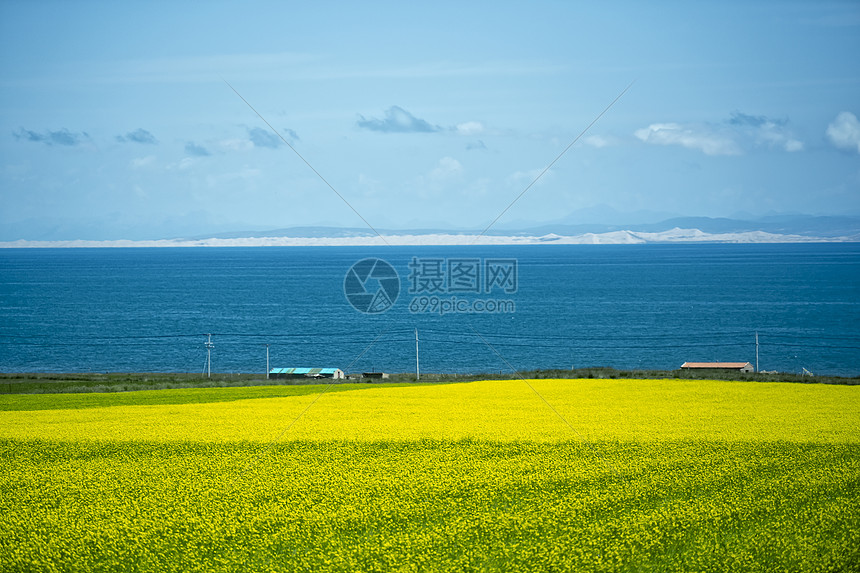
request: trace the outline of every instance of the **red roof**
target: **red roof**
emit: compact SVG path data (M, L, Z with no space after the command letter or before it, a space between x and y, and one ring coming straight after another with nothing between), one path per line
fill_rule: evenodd
M680 368L711 368L734 369L740 369L748 366L751 367L751 363L747 362L685 362Z

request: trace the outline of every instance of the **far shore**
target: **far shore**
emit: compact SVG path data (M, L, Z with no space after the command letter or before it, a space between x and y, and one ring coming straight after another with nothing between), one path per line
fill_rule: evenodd
M587 367L570 370L537 370L514 373L422 373L419 378L413 373L389 373L386 378L364 377L361 372L349 373L346 379L311 378L267 379L265 373L214 373L210 376L193 373L0 373L0 395L105 392L116 392L169 389L282 385L380 384L431 384L468 382L480 380L537 379L616 379L620 380L659 379L718 380L746 382L768 382L817 384L860 385L860 376L851 377L808 375L768 372L751 373L717 370L688 371L684 370L625 370L606 367Z
M144 248L167 247L266 247L351 246L452 246L489 245L615 245L705 243L823 243L860 241L858 235L839 237L823 237L793 234L780 234L761 231L751 231L732 233L707 233L697 229L674 228L666 231L650 232L622 230L599 233L587 233L575 235L560 235L552 233L541 235L506 235L457 233L395 234L376 235L366 232L350 236L334 237L253 236L236 238L215 238L140 240L59 240L51 241L23 240L0 242L0 248Z

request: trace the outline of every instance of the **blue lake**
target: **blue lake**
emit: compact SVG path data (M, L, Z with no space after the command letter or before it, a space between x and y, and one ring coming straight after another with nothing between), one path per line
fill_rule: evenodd
M103 371L202 372L206 359L205 334L213 333L212 370L220 372L264 372L268 343L271 367L332 366L351 371L415 371L415 329L418 333L422 372L485 372L594 366L673 369L685 361L755 361L755 332L759 333L761 369L843 375L860 375L860 243L818 244L551 245L451 247L344 247L89 249L0 249L0 371L76 372ZM375 257L390 263L400 280L391 308L373 315L357 311L344 294L344 280L354 262ZM384 289L385 282L369 277L363 285L370 296ZM393 297L381 298L377 309L390 305ZM465 312L486 307L498 312Z

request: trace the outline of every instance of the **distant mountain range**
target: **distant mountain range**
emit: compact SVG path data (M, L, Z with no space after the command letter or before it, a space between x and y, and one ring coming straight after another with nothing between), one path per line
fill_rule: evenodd
M542 236L552 234L563 236L577 236L587 234L601 234L625 231L644 233L661 233L675 229L695 229L708 234L730 234L760 232L778 235L795 235L828 239L843 238L856 238L860 236L860 217L789 215L779 215L750 220L702 217L678 217L666 219L656 223L622 224L578 224L552 223L513 229L508 226L491 229L485 234L491 236ZM372 237L378 234L366 227L315 227L299 226L266 231L221 233L191 237L192 241L210 238L223 239L233 239L255 237L327 238ZM478 235L480 230L425 228L408 230L398 229L376 229L384 236L420 235Z
M411 230L377 229L383 240L371 228L349 227L293 227L260 232L256 231L207 234L194 237L151 240L53 240L0 242L0 247L100 247L291 246L435 245L506 244L633 244L656 243L753 243L844 242L860 242L860 217L816 216L772 216L753 220L699 217L674 217L659 222L626 225L553 223L524 228L494 228L483 234L476 230L426 229Z
M725 218L693 217L682 217L670 218L657 223L648 223L625 225L551 225L530 228L523 232L530 234L554 233L561 235L573 235L585 233L603 233L624 230L638 232L659 233L676 228L685 229L698 229L704 233L715 234L759 232L783 235L796 235L825 238L852 237L860 235L860 217L814 216L787 216L772 216L751 220L744 220Z

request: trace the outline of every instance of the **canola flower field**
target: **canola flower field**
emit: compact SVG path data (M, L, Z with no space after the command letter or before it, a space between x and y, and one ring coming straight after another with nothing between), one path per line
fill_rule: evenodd
M860 394L857 387L768 383L665 380L509 380L437 385L355 385L167 390L112 394L5 395L0 401L0 571L860 571Z

